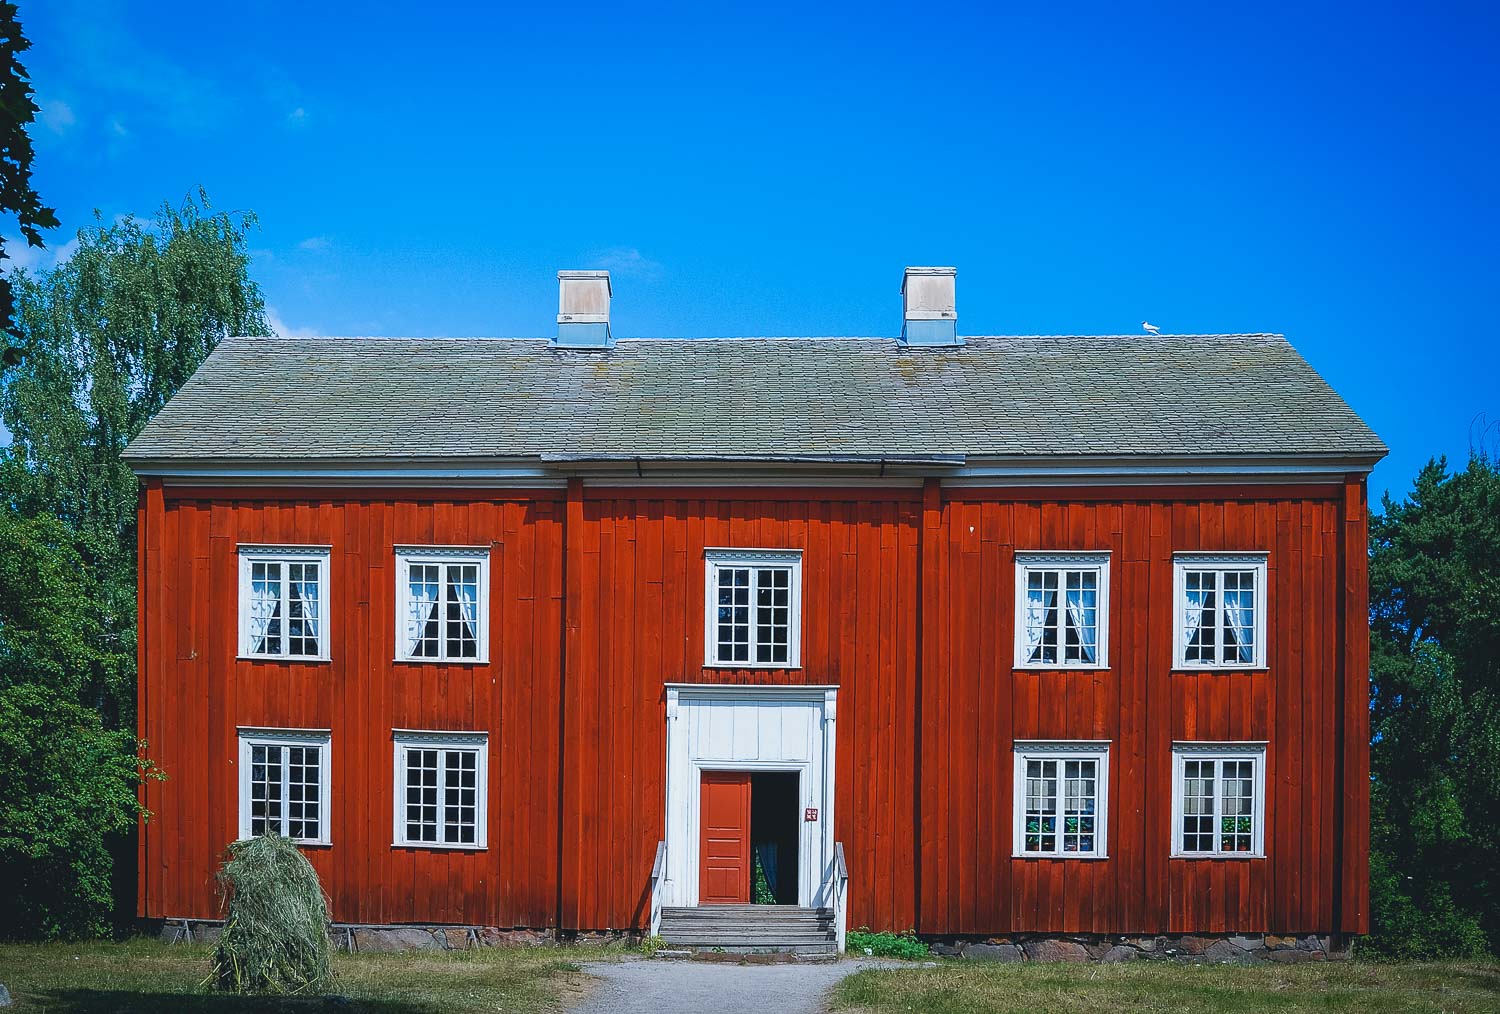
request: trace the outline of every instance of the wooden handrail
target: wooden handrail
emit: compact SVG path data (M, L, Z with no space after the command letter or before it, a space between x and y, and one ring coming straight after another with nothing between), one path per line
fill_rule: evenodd
M662 910L661 895L665 868L666 848L666 841L658 841L650 877L650 895L649 936L659 936Z
M837 951L842 954L846 947L847 923L847 888L849 877L845 857L845 851L842 842L835 842L834 847L833 896L832 900L834 909Z

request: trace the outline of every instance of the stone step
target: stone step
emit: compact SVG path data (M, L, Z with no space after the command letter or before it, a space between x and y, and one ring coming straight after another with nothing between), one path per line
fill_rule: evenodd
M801 919L753 919L738 917L700 918L672 918L662 917L661 924L665 926L734 926L775 927L819 927L828 928L834 926L834 920L817 918Z
M668 940L677 937L712 937L726 935L751 935L764 937L781 936L810 936L827 937L835 931L830 927L813 925L799 926L764 926L741 924L712 924L684 925L663 923L659 933Z
M740 915L761 916L782 915L807 916L815 915L821 918L831 919L835 911L824 906L820 909L805 908L794 904L697 904L697 906L665 907L661 911L661 918L678 915L692 916L697 915Z
M792 948L808 948L808 950L826 950L834 946L834 942L821 938L792 938L792 936L714 936L714 938L702 939L685 938L666 941L667 947L678 948L686 947L707 948L721 947L726 948L763 948L763 950L792 950Z
M788 906L712 905L708 906L667 908L662 911L660 934L673 951L687 950L697 957L710 961L715 955L738 954L765 956L779 954L817 959L829 956L835 957L836 939L832 909Z
M785 944L737 943L692 945L686 944L674 944L670 949L674 954L686 951L691 957L709 959L716 954L745 955L796 955L800 956L827 955L836 955L835 946L831 941L814 944Z

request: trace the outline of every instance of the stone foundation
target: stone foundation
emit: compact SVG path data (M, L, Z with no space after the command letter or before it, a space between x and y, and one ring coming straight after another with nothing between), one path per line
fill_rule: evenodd
M934 956L996 962L1113 962L1147 960L1199 963L1293 963L1348 959L1351 937L1335 935L1282 936L1269 934L1201 935L1056 935L1022 934L981 938L927 938ZM622 946L640 943L640 932L612 931L557 931L473 926L334 925L329 929L330 940L338 950L371 953L423 950L462 950L493 947L549 947L576 944ZM223 926L219 921L176 919L163 922L157 935L166 942L216 943ZM725 955L737 960L745 955Z
M940 938L929 941L933 955L970 960L1009 962L1033 961L1110 963L1139 960L1175 961L1193 963L1291 963L1348 959L1351 941L1347 937L1324 935L1282 936L1269 934L1116 936L1099 934L1058 936L1026 934L978 939Z
M375 953L421 950L463 950L492 947L551 947L566 943L583 943L606 946L638 942L638 935L620 932L583 932L559 934L553 931L477 926L449 926L363 925L333 924L329 931L330 942L339 950L356 952ZM223 928L220 921L174 919L163 921L156 935L165 942L216 943Z

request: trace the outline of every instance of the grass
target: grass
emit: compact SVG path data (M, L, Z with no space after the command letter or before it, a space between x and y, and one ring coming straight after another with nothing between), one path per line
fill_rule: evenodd
M244 1014L263 1012L403 1014L460 1014L501 1011L526 1013L560 1011L586 994L590 985L578 962L608 958L621 950L591 948L499 948L460 952L335 955L332 995L288 998L232 997L210 993L205 983L211 971L211 949L205 946L164 944L148 938L119 943L0 945L0 980L16 999L15 1011L80 1014L173 1012Z
M935 967L864 970L842 981L835 994L835 1012L921 1012L925 1014L1019 1014L1123 1011L1180 1014L1203 1012L1316 1012L1320 1014L1392 1012L1441 1012L1463 1014L1500 1011L1500 962L1384 964L1349 962L1279 966L1179 965L1141 962L1115 965L997 964L944 961Z

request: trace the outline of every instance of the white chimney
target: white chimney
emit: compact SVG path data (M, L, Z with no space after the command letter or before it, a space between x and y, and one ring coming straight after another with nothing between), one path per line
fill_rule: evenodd
M963 341L956 333L956 267L906 267L902 286L904 317L901 342L910 346L949 346L962 345Z
M558 333L553 343L554 347L586 349L608 349L613 343L610 328L610 305L612 294L609 272L605 270L566 270L558 272L560 299L557 319Z

